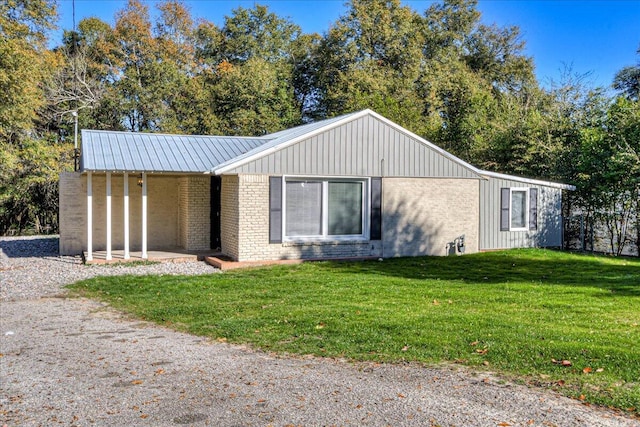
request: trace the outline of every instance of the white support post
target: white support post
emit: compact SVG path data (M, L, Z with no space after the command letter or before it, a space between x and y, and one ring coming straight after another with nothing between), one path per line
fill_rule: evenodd
M141 254L142 259L148 259L147 248L147 174L142 172L142 256Z
M87 248L86 261L93 261L92 250L92 230L93 226L92 221L92 173L87 171Z
M111 173L107 171L106 178L106 242L106 260L112 260L112 204Z
M129 223L129 192L128 173L125 172L124 175L123 189L124 195L123 206L124 204L124 259L130 259L130 251L129 249L130 245L129 238L130 234Z

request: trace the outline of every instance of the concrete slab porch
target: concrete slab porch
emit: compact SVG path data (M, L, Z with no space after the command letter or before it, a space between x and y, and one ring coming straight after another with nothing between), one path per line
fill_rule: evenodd
M206 251L185 251L178 248L172 248L164 250L153 250L147 251L148 258L143 260L141 251L131 251L129 260L124 258L124 250L112 250L112 260L106 260L106 251L93 251L93 260L86 262L86 252L83 252L82 256L85 264L105 264L147 261L158 262L182 262L203 261L206 257L220 255L218 252Z

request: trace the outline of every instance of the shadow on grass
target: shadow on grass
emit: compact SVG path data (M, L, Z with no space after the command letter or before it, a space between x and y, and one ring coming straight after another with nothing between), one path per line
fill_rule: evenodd
M347 262L330 262L326 263L332 270L355 274L370 274L420 280L429 279L456 280L475 285L517 282L544 284L551 286L576 286L595 287L609 291L606 295L640 297L640 259L628 258L613 258L602 256L584 255L548 250L527 249L482 253L457 257L420 257L387 259L383 261Z

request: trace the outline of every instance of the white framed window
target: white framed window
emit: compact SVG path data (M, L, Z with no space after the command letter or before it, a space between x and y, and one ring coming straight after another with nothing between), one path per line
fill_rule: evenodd
M537 230L538 224L538 189L525 187L506 187L500 189L500 231L530 231Z
M288 241L305 240L352 240L369 238L369 179L355 178L320 178L284 177L282 228L284 232L283 238Z
M510 188L510 212L509 216L510 220L510 231L519 231L528 230L529 220L529 193L528 188Z

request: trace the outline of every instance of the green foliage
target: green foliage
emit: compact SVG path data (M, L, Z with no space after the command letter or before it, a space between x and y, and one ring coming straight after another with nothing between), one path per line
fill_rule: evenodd
M574 398L584 394L586 401L624 409L635 407L640 399L640 359L636 356L640 339L640 261L633 259L585 256L540 250L516 250L459 257L424 257L353 263L318 263L257 269L194 277L104 277L78 283L73 287L81 294L99 298L144 319L212 338L222 338L234 343L246 343L269 351L387 362L416 361L435 364L446 362L463 364L515 376L526 382L553 388ZM557 365L553 360L570 360L572 366Z
M246 62L253 58L258 58L271 63L276 63L289 59L292 45L301 33L300 27L293 23L270 12L267 6L256 5L253 9L247 9L240 7L234 10L231 16L225 18L225 24L221 31L222 36L219 49L216 53L217 62L227 61L233 64L237 64Z
M28 228L33 228L37 233L47 229L52 232L57 232L58 222L58 174L61 168L71 171L73 162L72 153L72 146L54 143L43 139L24 139L19 146L0 141L0 234L4 234L10 228L16 229L19 233Z
M211 102L215 116L227 118L221 125L220 131L224 134L235 135L261 135L271 133L300 123L299 111L295 106L293 93L287 80L290 69L283 65L273 64L261 59L250 59L244 64L235 66L230 63L222 63L212 81L211 90Z
M632 100L638 101L640 98L640 61L637 65L625 67L616 73L613 83L613 88L621 92L625 96ZM640 56L640 46L637 52Z
M636 236L632 237L630 232L635 223L636 233L640 227L639 217L640 183L640 102L618 97L609 107L606 116L600 124L582 129L581 137L581 154L577 179L577 195L584 206L588 207L589 214L594 220L605 224L612 253L620 255L633 238L637 246L640 241Z
M57 57L45 48L45 31L52 28L55 15L55 5L53 1L47 0L26 1L22 0L8 0L0 3L0 81L0 139L7 141L17 141L33 129L37 116L37 112L45 103L41 84L50 74L52 69L57 63Z

